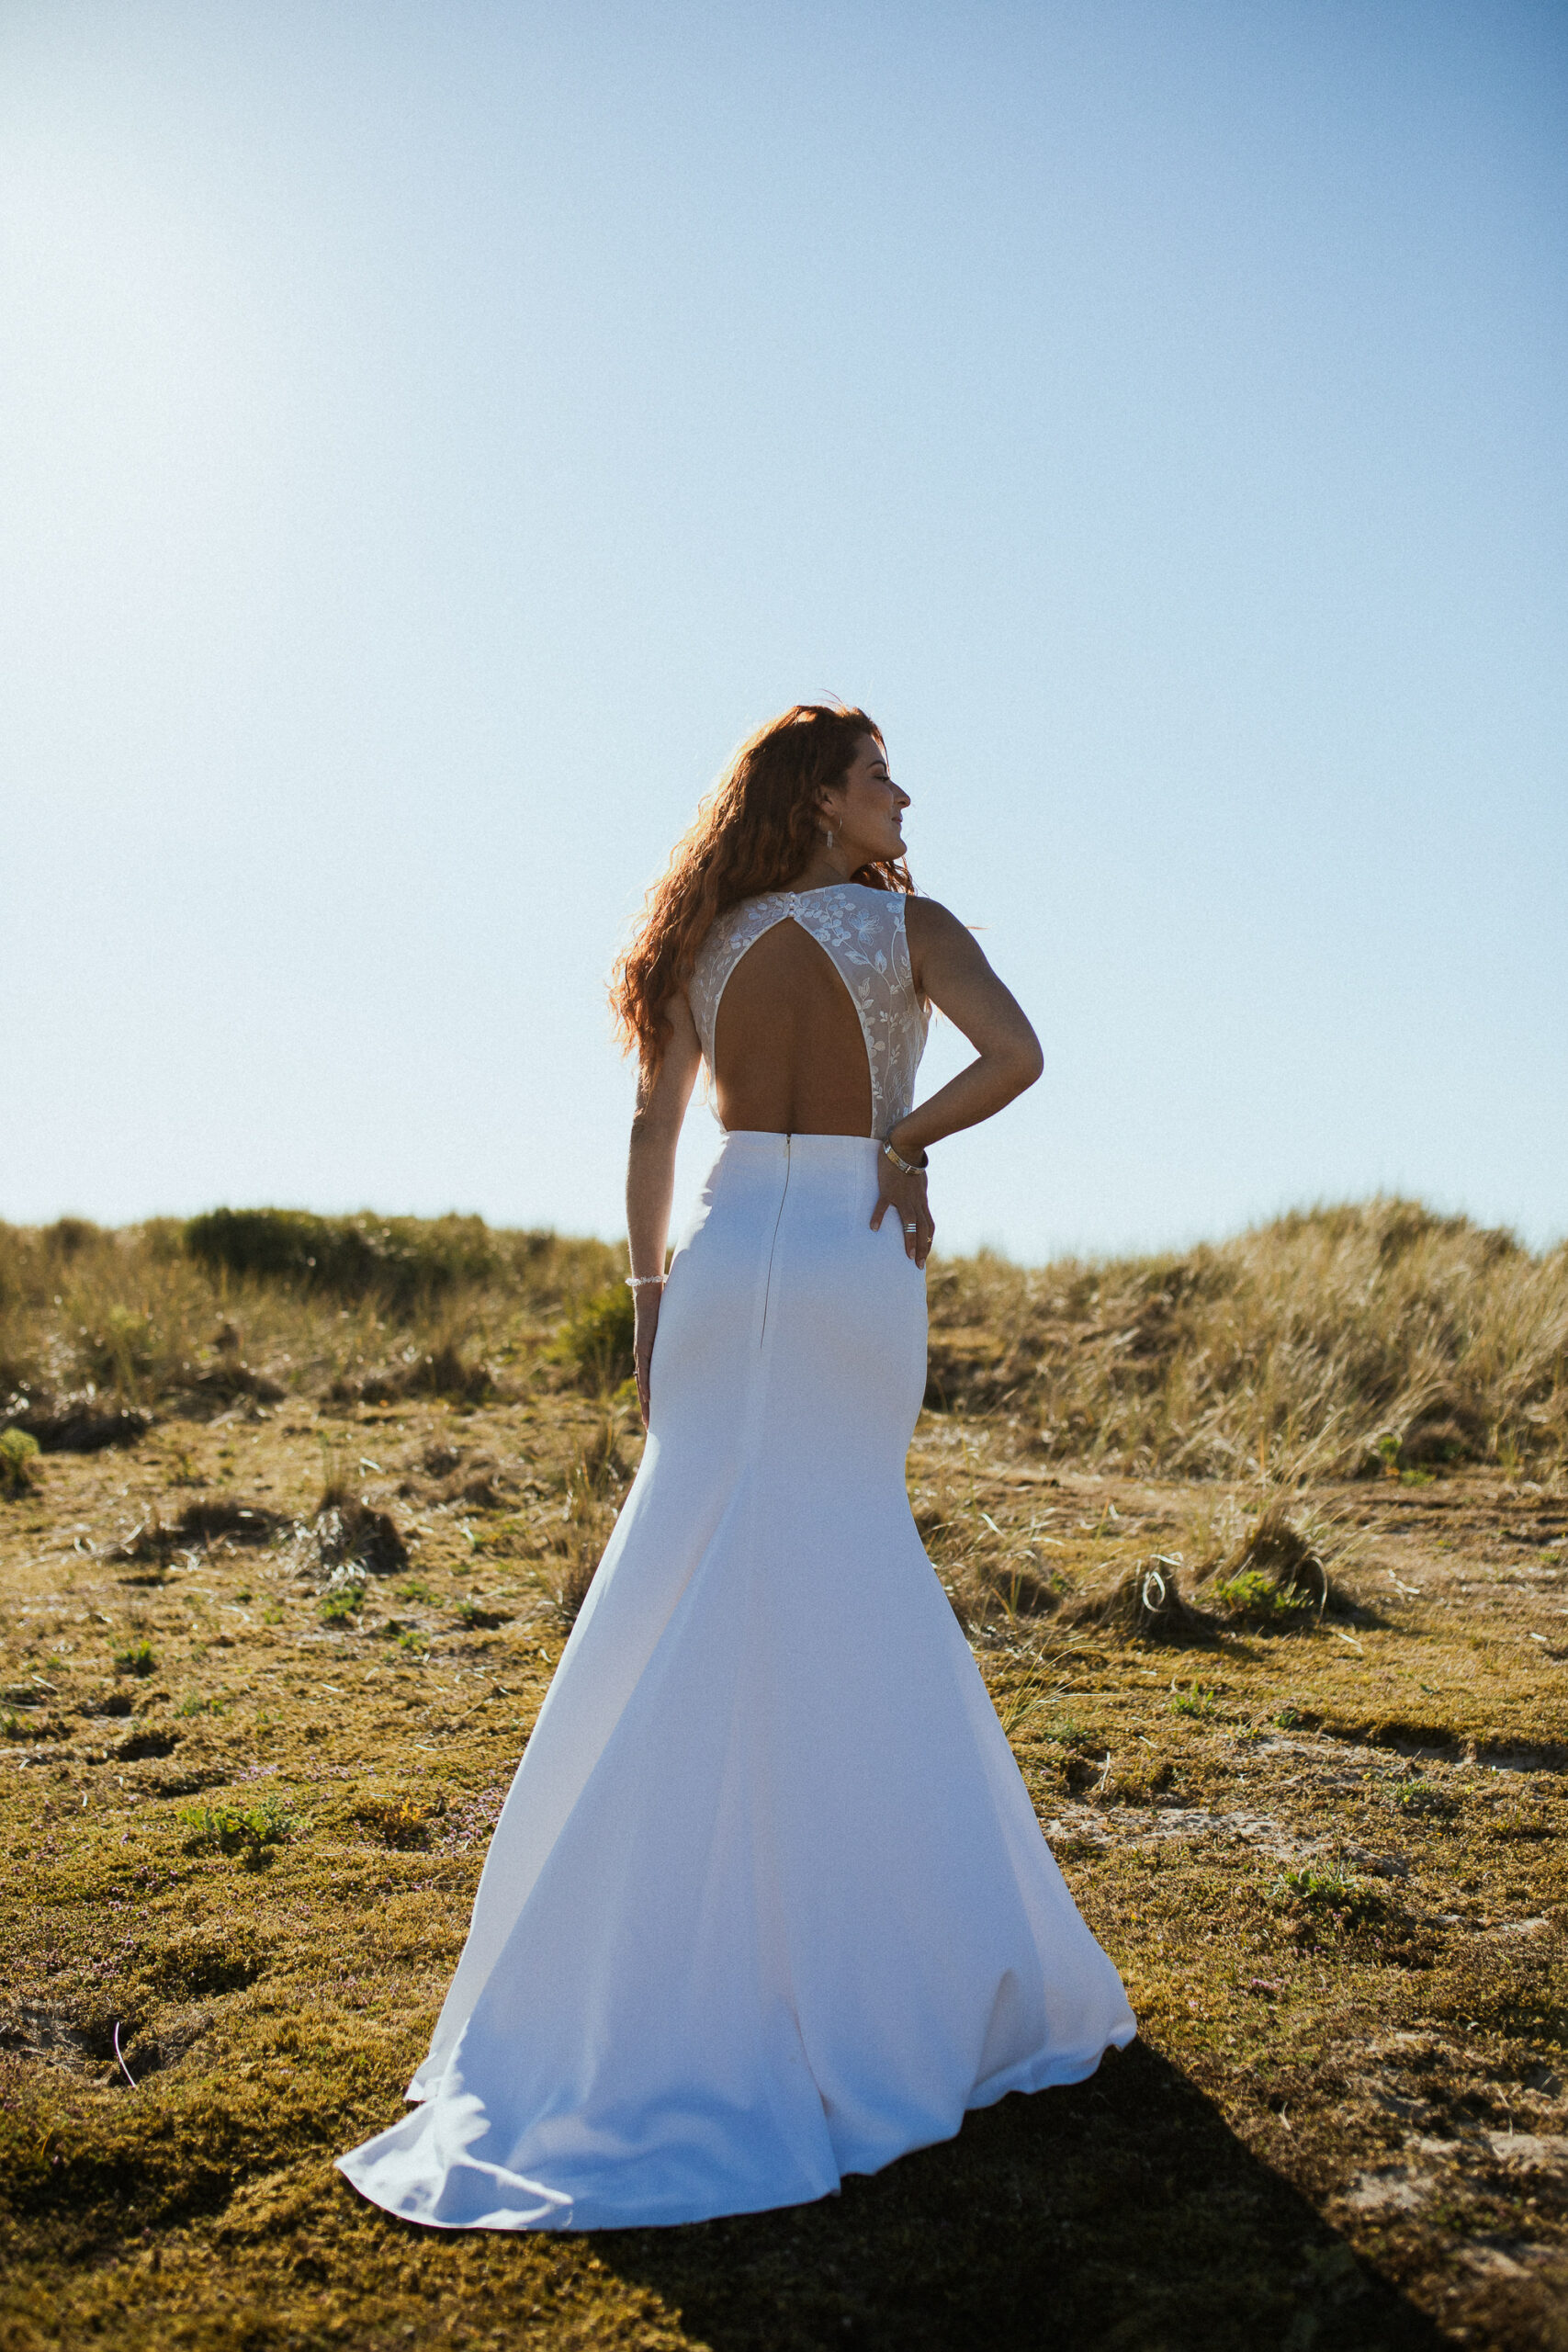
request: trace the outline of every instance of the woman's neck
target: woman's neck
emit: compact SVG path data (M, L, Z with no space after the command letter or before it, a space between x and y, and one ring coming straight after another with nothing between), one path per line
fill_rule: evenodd
M850 883L860 861L852 864L848 855L838 850L829 851L824 846L819 846L806 869L794 884L785 887L794 893Z

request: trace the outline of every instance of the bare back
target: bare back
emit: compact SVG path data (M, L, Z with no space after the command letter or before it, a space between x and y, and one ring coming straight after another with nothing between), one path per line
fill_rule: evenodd
M697 953L684 993L686 1012L712 1080L714 1107L727 1130L882 1136L910 1106L927 1026L927 1008L914 984L907 933L905 895L849 883L761 894L737 903L716 919Z
M726 1130L870 1136L873 1114L872 1085L864 1035L850 993L829 955L797 922L784 920L770 929L745 952L728 979L716 1020L714 1084L717 1114Z

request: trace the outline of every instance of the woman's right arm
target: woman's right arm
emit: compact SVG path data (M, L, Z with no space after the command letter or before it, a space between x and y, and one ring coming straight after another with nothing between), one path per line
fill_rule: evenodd
M657 1074L649 1079L646 1061L639 1074L627 1163L626 1217L632 1275L641 1277L662 1275L672 1196L676 1147L701 1058L700 1044L686 997L681 992L663 1008L670 1033ZM633 1291L636 1310L634 1360L640 1410L646 1427L649 1414L649 1375L661 1295L658 1281L642 1280Z
M905 912L913 978L919 992L950 1018L977 1051L976 1059L890 1129L883 1140L901 1156L922 1155L927 1146L993 1115L1039 1078L1043 1065L1038 1040L1020 1005L992 970L974 936L949 911L931 900L910 898ZM889 1207L895 1209L904 1228L906 1251L923 1269L934 1234L923 1163L906 1173L896 1170L883 1152L876 1160L880 1191L870 1226L876 1230Z
M976 1059L894 1126L886 1139L906 1156L991 1117L1040 1078L1044 1063L1036 1035L1015 998L995 974L972 933L935 901L911 899L906 910L912 974L919 990L950 1019L976 1049Z

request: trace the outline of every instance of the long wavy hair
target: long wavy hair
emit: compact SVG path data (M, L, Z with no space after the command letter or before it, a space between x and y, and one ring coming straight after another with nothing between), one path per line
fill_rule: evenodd
M863 710L838 705L795 705L742 742L649 895L633 940L614 968L609 993L616 1034L626 1050L638 1049L647 1079L657 1074L671 1031L666 1007L689 977L703 940L716 919L742 899L792 885L807 868L819 840L821 794L841 782L866 735L886 748L880 729ZM912 892L914 886L903 859L867 863L852 878L871 888Z

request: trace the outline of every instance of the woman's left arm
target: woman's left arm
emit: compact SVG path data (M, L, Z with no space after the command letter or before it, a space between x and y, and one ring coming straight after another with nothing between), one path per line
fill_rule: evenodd
M673 1189L676 1147L700 1062L701 1047L687 999L680 992L663 1008L668 1035L658 1073L650 1077L645 1062L639 1074L627 1163L626 1199L628 1245L635 1286L634 1363L640 1408L645 1426L648 1420L649 1368L658 1325L665 1250Z
M895 1125L885 1139L903 1159L918 1159L928 1146L991 1117L1040 1077L1044 1060L1035 1033L1015 998L993 972L973 934L947 910L929 899L910 898L906 912L913 978L919 991L951 1019L976 1049L976 1059ZM909 1254L923 1267L933 1232L923 1172L903 1177L883 1153L878 1161L881 1193L871 1223L877 1227L889 1206L897 1209Z

